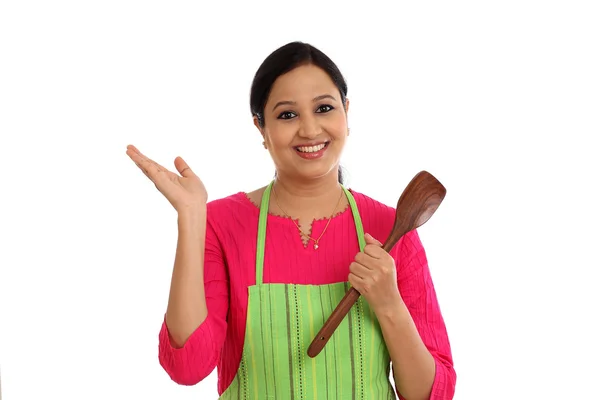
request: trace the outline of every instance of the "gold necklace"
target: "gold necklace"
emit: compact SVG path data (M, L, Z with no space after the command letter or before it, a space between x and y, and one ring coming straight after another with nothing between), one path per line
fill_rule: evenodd
M336 209L338 208L344 193L342 189L340 196L337 203L330 216L325 227L321 233L321 234L316 240L307 234L304 233L300 227L293 218L288 215L283 209L278 202L274 185L273 190L275 201L278 207L294 224L297 228L299 232L302 236L308 240L314 241L314 248L316 251L319 247L318 244L328 227L334 215Z

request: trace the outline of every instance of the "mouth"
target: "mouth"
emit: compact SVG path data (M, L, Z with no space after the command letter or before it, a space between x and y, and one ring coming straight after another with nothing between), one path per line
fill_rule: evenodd
M300 153L310 154L311 153L316 153L328 147L330 143L330 141L326 141L319 144L308 145L298 146L294 147L295 150Z

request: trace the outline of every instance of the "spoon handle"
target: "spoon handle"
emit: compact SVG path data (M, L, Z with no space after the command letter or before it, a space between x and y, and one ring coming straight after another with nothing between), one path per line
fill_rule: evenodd
M319 332L307 350L307 354L312 358L319 354L331 337L344 318L361 295L357 290L351 287L336 307ZM390 235L384 244L383 249L388 252L392 249L404 232L401 232L399 236Z
M307 354L312 358L319 354L333 334L336 329L360 296L360 293L355 289L352 286L347 292L318 333L316 337L308 348Z

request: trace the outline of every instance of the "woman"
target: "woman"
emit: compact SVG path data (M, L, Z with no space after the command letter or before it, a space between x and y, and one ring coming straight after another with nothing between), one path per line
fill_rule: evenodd
M159 361L174 382L194 386L218 367L218 391L222 399L254 398L261 399L390 399L397 393L401 399L452 399L456 377L445 326L437 301L424 250L416 230L409 233L387 254L381 244L393 227L395 210L360 193L343 187L338 164L349 132L347 125L347 86L338 68L324 53L307 44L296 42L280 47L265 60L256 73L251 89L250 104L253 120L276 167L276 178L268 185L249 193L242 192L207 203L207 192L199 178L180 156L174 160L179 176L146 157L131 145L126 152L178 212L178 241L167 310L159 336ZM315 358L307 357L307 347L352 284L362 295L322 352ZM390 363L393 369L394 388L389 381Z

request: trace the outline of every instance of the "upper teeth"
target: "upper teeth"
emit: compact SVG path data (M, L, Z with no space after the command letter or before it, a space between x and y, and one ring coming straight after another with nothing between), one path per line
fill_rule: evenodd
M298 150L302 152L309 152L307 153L319 151L325 147L325 143L322 144L314 146L306 146L298 147Z

